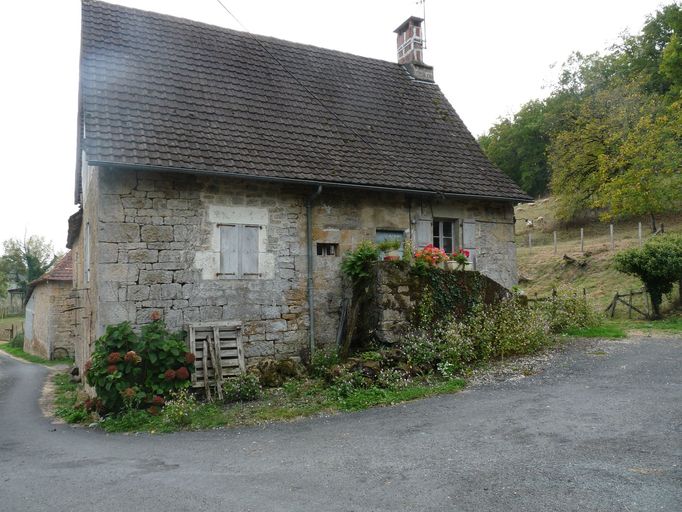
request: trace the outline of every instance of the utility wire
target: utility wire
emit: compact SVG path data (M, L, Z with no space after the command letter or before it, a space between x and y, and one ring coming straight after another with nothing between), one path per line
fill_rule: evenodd
M265 45L265 44L253 35L227 6L220 0L216 0L219 5L234 19L247 35L259 45L293 80L312 98L325 110L335 118L339 123L353 134L358 139L392 166L401 172L405 171L380 150L376 148L358 132L344 122L334 111L329 108L276 57Z

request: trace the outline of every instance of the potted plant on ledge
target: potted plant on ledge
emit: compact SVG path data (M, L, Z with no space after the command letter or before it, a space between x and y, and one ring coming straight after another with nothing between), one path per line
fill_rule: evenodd
M457 270L462 271L466 269L466 266L470 264L469 259L470 253L468 250L464 250L460 248L457 252L453 252L449 257L449 259L446 263L446 268L449 270Z
M387 239L382 241L377 244L378 249L383 253L383 261L395 261L400 260L400 252L401 240L397 239Z

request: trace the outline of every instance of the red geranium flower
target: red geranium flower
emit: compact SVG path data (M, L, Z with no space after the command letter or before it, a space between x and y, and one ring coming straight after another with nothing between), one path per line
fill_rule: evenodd
M147 410L150 415L156 416L160 413L160 409L156 406L152 406L147 409Z
M185 367L181 367L175 371L175 377L179 380L185 380L189 379L190 375L189 370Z
M176 376L176 372L174 370L170 369L169 369L164 372L164 378L169 381L173 380Z
M113 352L108 355L107 360L109 364L115 364L121 361L121 356L119 352Z
M195 362L196 358L195 354L194 354L190 352L186 352L185 355L185 361L187 364L191 364Z
M114 364L112 364L107 366L107 372L110 374L112 374L116 372L117 370L117 366Z
M163 406L165 402L164 398L163 397L159 395L155 395L152 399L152 401L151 401L154 406Z
M128 398L129 399L134 397L136 393L134 389L130 387L128 387L121 392L121 394L124 398Z

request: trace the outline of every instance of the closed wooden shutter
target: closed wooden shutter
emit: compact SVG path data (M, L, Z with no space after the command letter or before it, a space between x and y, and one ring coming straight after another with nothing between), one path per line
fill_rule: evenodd
M470 253L469 259L471 263L471 269L476 270L476 221L473 219L464 219L462 223L462 248L469 251Z
M418 220L416 223L416 248L422 248L433 243L432 232L432 222L429 220Z
M240 231L240 249L239 257L241 269L240 270L242 275L258 275L259 271L258 269L259 251L258 243L260 226L242 225Z
M239 269L239 225L220 225L220 274L237 276Z

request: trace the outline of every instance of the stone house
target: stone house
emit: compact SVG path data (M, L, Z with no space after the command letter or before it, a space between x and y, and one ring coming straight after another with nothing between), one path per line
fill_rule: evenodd
M512 205L530 199L487 159L433 79L433 69L422 62L421 19L411 17L397 29L399 62L392 63L240 32L134 9L87 0L83 2L79 121L79 163L76 175L75 200L82 210L71 221L69 238L82 311L81 342L76 355L79 365L88 357L93 341L107 325L129 320L135 327L148 322L153 311L161 312L170 328L179 329L196 322L240 321L245 357L250 364L264 357L298 357L303 351L335 341L342 299L341 256L364 239L410 238L417 247L432 243L449 251L462 246L473 251L476 268L508 288L517 283Z
M48 359L63 357L69 357L74 355L74 342L77 332L77 325L75 309L75 297L72 291L73 285L72 254L70 251L56 263L53 268L36 280L30 283L28 287L24 327L24 351Z

